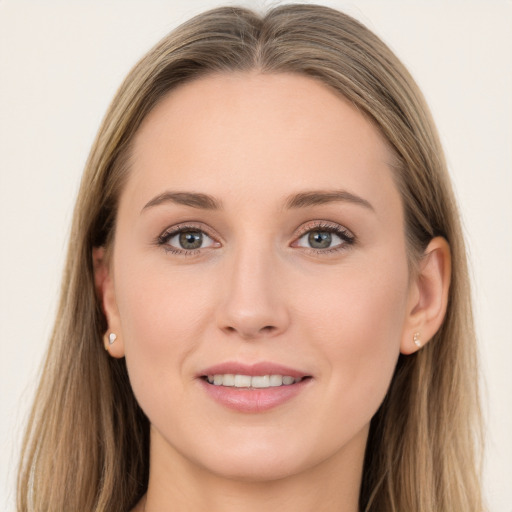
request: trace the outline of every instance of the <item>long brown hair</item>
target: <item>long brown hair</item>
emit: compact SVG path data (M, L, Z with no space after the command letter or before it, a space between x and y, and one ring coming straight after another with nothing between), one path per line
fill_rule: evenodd
M76 206L57 317L24 443L18 483L18 511L46 511L50 510L125 511L131 508L146 491L149 471L149 426L132 393L124 361L110 358L103 349L102 337L107 325L95 289L92 248L112 244L119 196L127 175L131 141L143 119L172 88L207 74L251 70L267 73L296 73L312 77L338 91L379 128L396 154L395 179L403 200L406 233L411 263L417 262L430 239L443 235L451 247L453 265L448 308L443 325L432 341L414 355L400 356L388 394L371 423L360 495L360 510L377 512L432 511L482 511L478 466L481 437L474 334L466 258L459 218L436 129L419 89L400 61L376 35L347 15L319 5L283 5L260 15L244 8L218 8L193 18L163 39L132 70L116 94L96 138L85 169Z

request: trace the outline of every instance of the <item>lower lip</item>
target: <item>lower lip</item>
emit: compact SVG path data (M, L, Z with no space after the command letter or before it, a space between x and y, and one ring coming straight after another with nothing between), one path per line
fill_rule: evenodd
M263 412L274 408L287 402L299 394L309 383L311 379L305 379L295 384L264 388L237 388L210 384L201 378L201 384L208 395L217 402L226 407L240 412L251 413Z

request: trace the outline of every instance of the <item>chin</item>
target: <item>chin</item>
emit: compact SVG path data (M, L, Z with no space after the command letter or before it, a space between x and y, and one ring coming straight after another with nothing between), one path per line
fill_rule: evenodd
M246 435L237 437L233 432L229 439L217 439L212 446L212 440L203 446L197 446L196 455L194 462L209 473L218 477L241 482L269 482L281 480L307 472L344 450L342 439L339 443L318 443L310 436L299 436L295 437L290 433L286 436L278 435L272 436L269 431L265 437L254 430L251 436Z
M267 456L261 453L256 456L249 459L245 457L241 460L234 458L223 460L221 464L210 465L204 468L209 472L221 478L235 481L251 483L261 483L281 480L298 474L308 469L308 464L297 460L284 460L269 452Z

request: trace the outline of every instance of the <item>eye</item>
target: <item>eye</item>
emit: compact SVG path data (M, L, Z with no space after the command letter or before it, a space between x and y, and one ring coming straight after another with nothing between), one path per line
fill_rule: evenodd
M301 237L298 241L297 245L301 247L306 247L316 249L328 249L339 245L343 242L340 237L336 234L332 232L328 231L310 231Z
M171 252L187 254L189 252L220 245L202 230L194 227L178 226L163 233L158 239L158 244L164 246L165 249Z
M351 232L341 226L328 224L315 226L311 228L306 227L302 234L292 246L297 247L301 247L319 252L328 252L342 249L346 246L354 243L355 239Z

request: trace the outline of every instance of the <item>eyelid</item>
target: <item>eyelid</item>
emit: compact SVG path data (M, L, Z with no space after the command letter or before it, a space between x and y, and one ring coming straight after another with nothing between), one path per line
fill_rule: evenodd
M356 241L356 236L347 228L340 224L331 221L319 220L310 221L300 226L294 237L294 241L289 245L294 248L299 248L303 251L317 255L326 255L337 252L346 250L352 246ZM322 249L298 245L298 242L307 234L315 231L324 231L332 233L338 236L342 242L335 246Z
M356 236L347 228L342 225L335 222L323 220L309 221L301 225L296 232L290 247L299 248L305 251L326 255L330 252L345 250L356 242ZM193 222L187 222L179 223L168 227L157 236L155 241L156 245L161 246L165 250L180 255L189 255L196 254L207 249L220 247L222 244L219 240L219 236L213 233L209 227L201 222ZM171 238L184 231L200 231L213 241L213 244L207 247L195 249L184 249L167 244ZM312 231L326 231L336 234L342 241L342 243L329 248L322 249L300 246L296 244L303 236Z
M184 222L167 227L160 235L158 235L155 241L156 245L163 247L166 251L178 254L188 255L198 253L198 252L212 247L216 248L222 246L218 236L213 234L209 227L200 222ZM188 231L197 231L201 232L213 241L214 243L207 247L195 249L185 249L169 245L168 241L180 233Z
M300 238L305 234L311 231L319 230L329 231L335 233L340 233L344 234L349 238L355 240L356 238L352 231L340 224L331 221L319 220L310 221L300 226L295 234L295 238Z

